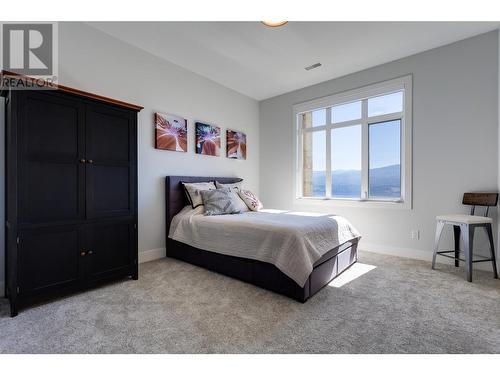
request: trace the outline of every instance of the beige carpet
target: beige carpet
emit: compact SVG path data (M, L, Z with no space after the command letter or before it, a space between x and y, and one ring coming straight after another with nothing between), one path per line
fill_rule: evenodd
M432 271L429 263L362 252L359 262L377 267L340 287L328 286L304 304L218 274L173 259L165 259L140 265L140 281L127 280L23 310L17 318L9 318L7 301L0 299L0 352L5 353L500 353L500 280L494 280L489 272L475 272L474 283L465 282L462 269L440 265L440 270Z

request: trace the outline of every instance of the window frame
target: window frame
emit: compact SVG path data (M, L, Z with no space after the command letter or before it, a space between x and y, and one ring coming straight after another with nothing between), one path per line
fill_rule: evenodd
M294 203L306 203L310 205L321 205L330 204L334 206L348 206L393 208L412 209L412 74L381 82L293 105L293 119L294 191ZM374 199L368 197L369 151L369 124L373 124L393 120L401 120L400 130L401 134L400 153L401 161L401 198L395 199ZM361 124L361 146L362 150L361 167L361 198L331 197L331 129ZM326 130L326 166L325 197L302 197L303 179L303 133ZM403 91L403 110L400 112L376 116L368 117L368 98L389 94L398 91ZM332 124L331 107L358 101L362 101L361 115L360 119L353 120ZM302 129L302 114L320 109L326 109L326 125Z

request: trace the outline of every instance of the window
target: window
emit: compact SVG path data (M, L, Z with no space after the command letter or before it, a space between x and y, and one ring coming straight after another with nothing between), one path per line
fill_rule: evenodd
M386 82L300 104L294 107L296 143L296 182L297 198L345 201L355 204L366 204L371 201L376 205L390 204L394 206L411 208L411 75Z
M369 188L368 193L369 197L384 199L388 199L392 198L401 199L401 155L400 151L401 147L401 135L400 128L401 120L396 120L388 121L368 125L369 129L369 159L368 184Z

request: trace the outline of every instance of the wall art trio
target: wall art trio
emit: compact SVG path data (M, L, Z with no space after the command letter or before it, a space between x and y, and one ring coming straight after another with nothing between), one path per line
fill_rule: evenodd
M181 152L187 152L187 139L188 135L187 120L176 115L160 113L155 113L155 148L157 149ZM220 156L221 142L221 128L217 126L199 122L195 122L195 150L197 154L212 156ZM227 129L226 132L226 156L231 159L246 160L246 133Z

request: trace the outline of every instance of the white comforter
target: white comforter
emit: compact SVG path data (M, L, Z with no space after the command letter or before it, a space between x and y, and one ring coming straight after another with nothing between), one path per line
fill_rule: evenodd
M345 218L338 216L275 210L264 210L233 215L207 216L203 215L203 206L193 210L189 205L173 218L168 237L194 247L227 255L253 259L273 264L292 279L299 285L303 287L313 269L314 263L330 250L348 241L360 236L358 232Z

